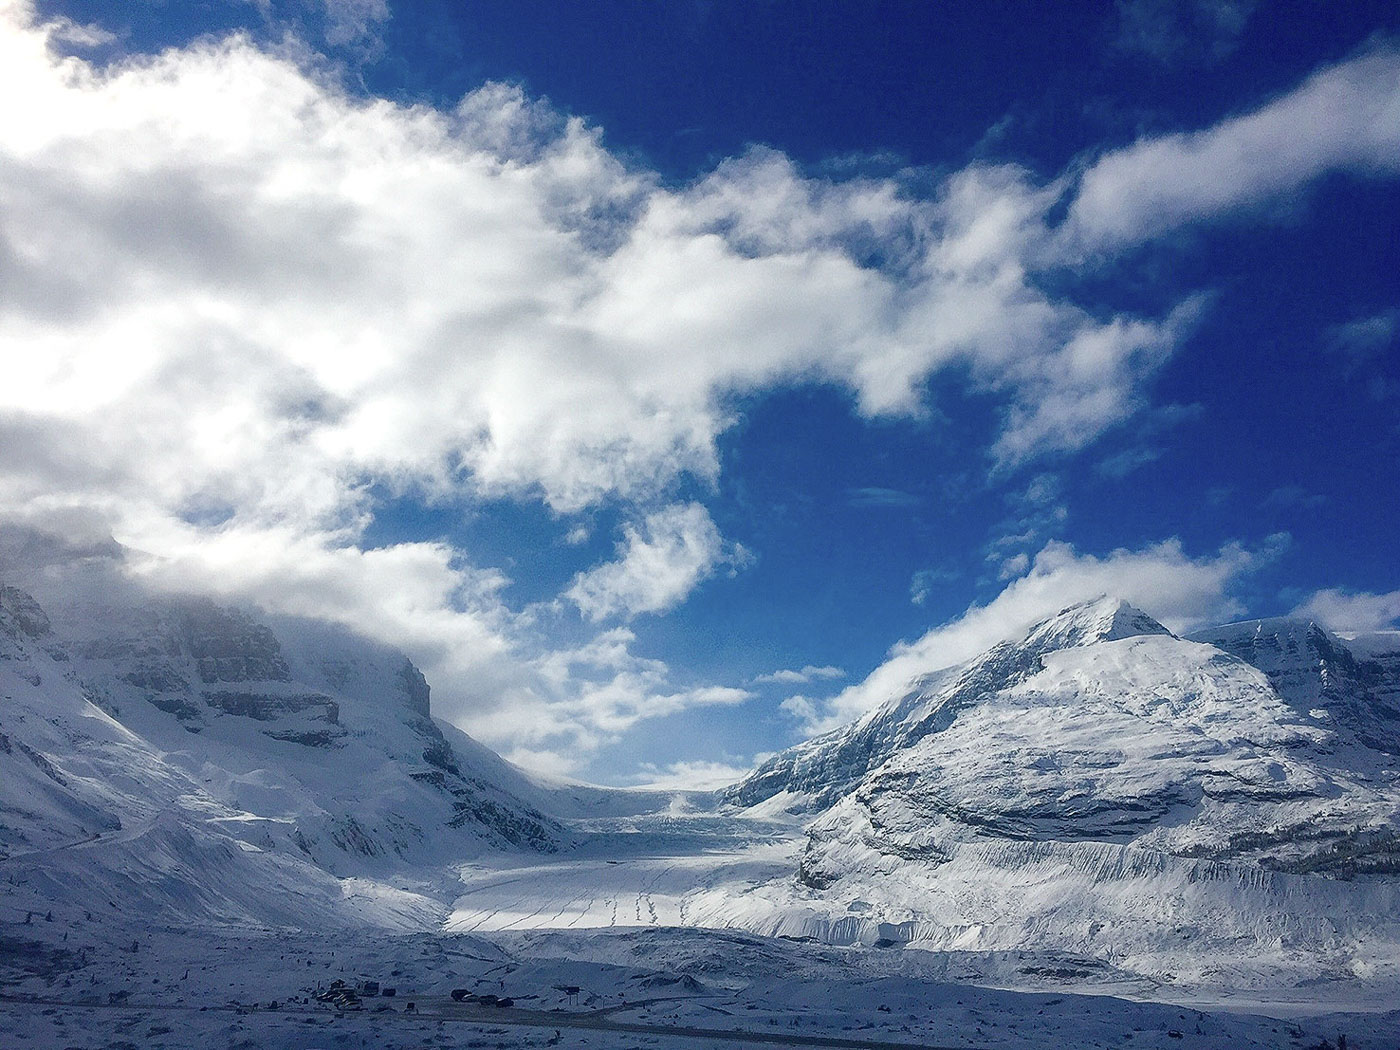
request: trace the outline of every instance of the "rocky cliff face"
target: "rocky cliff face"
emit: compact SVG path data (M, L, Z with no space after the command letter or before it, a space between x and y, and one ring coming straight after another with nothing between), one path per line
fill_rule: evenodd
M1377 634L1350 644L1311 621L1291 619L1252 620L1202 631L1191 636L1239 657L1265 673L1274 689L1301 715L1332 728L1338 747L1351 744L1400 756L1400 639Z
M89 838L147 826L235 840L244 849L285 857L334 876L379 875L490 849L552 850L569 838L557 823L497 783L472 755L460 755L430 716L428 683L403 655L328 626L287 620L269 621L198 598L44 610L28 593L7 585L0 592L0 751L15 758L0 784L0 850L13 854L74 846Z

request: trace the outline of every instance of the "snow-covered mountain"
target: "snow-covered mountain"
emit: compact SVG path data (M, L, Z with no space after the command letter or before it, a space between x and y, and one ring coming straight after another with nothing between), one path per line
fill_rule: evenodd
M1239 625L1183 640L1125 602L1103 599L1071 608L960 666L925 676L855 724L778 755L728 793L737 805L782 805L815 813L794 884L764 887L746 904L751 928L837 939L885 939L945 948L1050 950L1130 962L1136 972L1200 972L1200 968L1300 963L1317 969L1400 966L1400 678L1383 642L1371 638L1360 654L1314 625L1285 620Z
M0 587L0 743L7 774L0 781L0 856L43 855L55 877L102 882L112 894L201 918L250 916L274 921L297 896L325 895L327 911L354 883L336 879L397 880L492 848L552 852L571 838L561 825L501 784L507 770L526 786L530 779L454 730L455 747L430 715L428 684L402 654L328 626L290 620L264 621L204 599L128 599L45 611L26 591ZM233 896L200 901L200 892L224 884ZM260 866L256 878L241 868Z
M93 901L184 921L317 927L352 924L490 930L669 922L842 943L904 944L997 960L986 971L1012 980L1026 968L1238 987L1340 978L1400 982L1400 636L1340 638L1306 622L1255 620L1179 639L1143 612L1110 598L1072 607L960 666L928 672L854 724L781 753L705 807L705 798L546 783L517 769L459 731L431 719L428 685L404 655L325 625L256 616L199 599L104 597L42 604L12 586L0 590L0 860L23 900Z
M1392 754L1400 754L1400 632L1382 632L1344 640L1311 621L1296 619L1268 619L1247 621L1197 632L1190 637L1234 654L1264 672L1277 692L1299 713L1332 729L1338 741Z
M1037 671L1045 654L1094 642L1144 635L1169 633L1160 624L1125 603L1104 601L1069 610L1038 625L1019 643L1001 643L963 666L934 671L914 679L903 693L875 709L849 727L843 727L779 753L725 793L727 801L749 807L780 794L793 811L819 811L842 797L892 754L950 726L959 712L990 691Z

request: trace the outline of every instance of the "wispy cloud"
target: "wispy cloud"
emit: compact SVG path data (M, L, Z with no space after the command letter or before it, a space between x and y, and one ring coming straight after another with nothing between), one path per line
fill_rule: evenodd
M1116 250L1195 222L1213 219L1267 202L1298 189L1327 171L1346 170L1362 175L1395 174L1400 163L1400 50L1385 46L1315 74L1296 89L1259 108L1202 131L1145 138L1130 147L1108 153L1089 167L1082 176L1062 233L1067 251L1077 244L1091 252Z
M1063 496L1063 482L1059 474L1042 472L1031 477L1023 489L1009 491L1003 498L1011 514L995 526L995 536L985 547L985 560L997 566L997 579L1004 580L1022 574L1029 566L1031 552L1053 538L1069 519L1069 510Z
M1400 310L1389 310L1330 327L1326 333L1326 343L1329 349L1356 359L1369 359L1392 347L1400 334Z
M1126 446L1108 455L1095 465L1095 471L1106 479L1121 480L1138 469L1161 458L1164 452L1161 442L1166 432L1200 417L1203 407L1198 403L1190 404L1170 404L1154 408L1141 414L1132 425L1132 433Z
M1118 23L1115 46L1136 58L1147 57L1163 65L1216 61L1230 54L1236 48L1258 0L1117 0Z
M324 7L327 42L334 46L363 43L375 40L380 26L392 16L387 0L321 0Z
M1316 510L1327 504L1327 497L1319 493L1314 493L1297 484L1278 486L1269 492L1262 502L1264 508L1277 509L1303 509Z
M1141 467L1160 458L1163 453L1161 448L1145 445L1134 445L1109 455L1097 463L1095 469L1105 477L1121 480Z
M52 39L75 48L86 49L93 49L110 45L116 43L120 38L115 34L98 25L78 23L66 17L59 17L47 22L46 29Z
M661 766L651 763L642 763L637 774L631 778L634 786L663 790L678 790L709 791L735 783L749 773L757 765L770 756L762 753L749 762L681 761Z
M820 680L833 680L845 677L846 673L843 669L835 666L821 666L807 665L799 670L787 669L779 670L757 676L753 680L755 684L805 684Z
M849 488L847 495L849 504L858 507L882 507L901 508L917 506L922 503L921 498L911 493L896 489L876 487Z
M1325 589L1316 592L1294 610L1293 615L1311 617L1334 631L1362 633L1396 628L1400 619L1400 590L1384 593L1358 592L1339 589Z
M1400 309L1391 309L1330 327L1324 333L1323 346L1340 362L1344 374L1350 379L1362 381L1373 400L1386 400L1400 394L1400 382L1388 370L1378 366L1388 353L1393 355L1400 344Z
M916 605L924 605L940 583L947 583L958 579L961 574L955 570L947 567L938 567L919 570L912 574L910 582L910 601Z

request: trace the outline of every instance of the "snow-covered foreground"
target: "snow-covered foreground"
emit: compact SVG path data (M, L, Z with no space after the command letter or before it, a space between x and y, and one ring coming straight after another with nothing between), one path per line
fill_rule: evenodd
M775 1045L1002 1047L1316 1047L1345 1033L1350 1048L1400 1047L1400 1012L1384 1013L1395 990L1350 984L1242 993L1171 987L1088 960L1023 952L930 951L912 947L828 944L746 932L754 917L741 911L756 887L782 885L805 838L797 825L693 812L580 822L578 849L546 858L505 853L458 868L458 898L442 928L404 934L353 925L323 932L260 928L179 928L150 924L110 901L67 899L48 908L48 881L33 878L44 858L14 858L0 864L0 1047L66 1048L161 1047L643 1047L667 1048ZM315 994L335 981L395 987L393 998L367 997L352 1011L316 1001ZM509 1009L452 1002L453 989L513 998ZM693 909L727 899L736 913L697 915Z
M1286 1018L1050 992L1030 993L978 988L948 981L948 960L928 953L797 944L737 933L663 928L492 934L290 933L286 931L183 931L65 915L26 924L7 921L0 932L0 1046L33 1048L198 1047L281 1048L342 1047L624 1047L693 1048L755 1045L830 1046L1304 1048L1344 1033L1351 1048L1394 1048L1400 1013ZM342 1009L314 998L336 980L358 987L370 980L395 989L394 997L364 996L356 1009ZM452 989L514 998L509 1009L451 1000Z

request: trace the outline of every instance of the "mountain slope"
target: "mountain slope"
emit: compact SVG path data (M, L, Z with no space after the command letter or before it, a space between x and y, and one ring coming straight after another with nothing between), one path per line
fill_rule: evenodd
M0 747L8 770L0 785L0 846L11 869L25 857L62 879L184 919L280 921L296 914L298 893L320 901L328 914L342 908L346 878L420 880L437 865L493 849L553 850L570 840L560 825L497 783L492 765L454 748L430 717L428 684L403 655L329 627L292 621L262 621L201 599L127 601L101 608L76 604L50 614L26 593L9 586L0 589ZM432 906L406 899L387 905L392 923L428 915ZM163 857L158 879L145 867L151 857Z
M1277 692L1298 712L1333 729L1339 742L1400 756L1400 638L1394 632L1367 636L1349 643L1311 621L1292 619L1267 619L1241 622L1198 632L1191 636L1237 656L1264 672Z
M1040 623L1022 641L1002 643L962 666L930 672L913 680L907 689L853 724L798 745L771 758L725 794L727 802L749 807L784 792L795 811L816 811L836 801L892 753L949 727L961 711L989 693L1038 670L1044 654L1090 643L1142 635L1167 634L1166 629L1127 603L1105 599L1066 610Z
M765 886L744 904L745 924L762 931L833 938L906 941L945 948L1050 950L1130 963L1139 973L1200 972L1201 965L1301 967L1314 976L1327 966L1400 967L1400 765L1386 735L1395 673L1377 661L1353 655L1341 641L1287 621L1267 623L1247 651L1264 670L1213 644L1178 638L1124 603L1103 600L1071 608L960 667L925 677L853 726L779 756L730 792L731 800L784 796L823 809L811 824L795 882ZM1260 654L1291 653L1279 667Z

